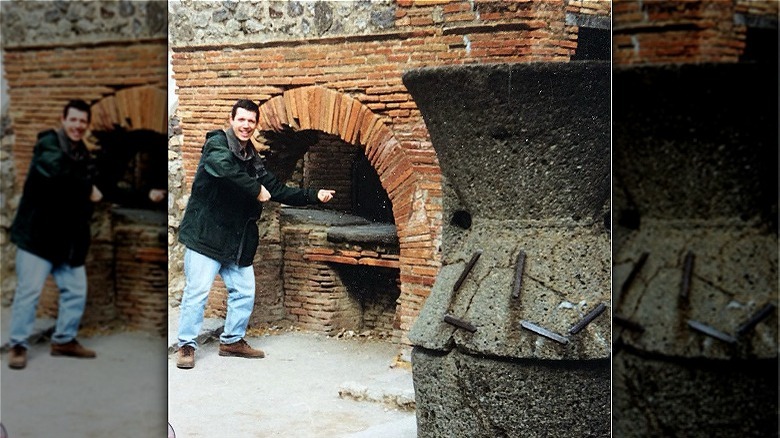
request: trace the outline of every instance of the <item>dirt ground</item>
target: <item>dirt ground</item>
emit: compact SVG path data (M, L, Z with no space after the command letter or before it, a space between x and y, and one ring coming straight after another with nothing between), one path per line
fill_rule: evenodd
M175 340L176 311L172 311L169 339L140 332L119 331L79 337L82 344L97 351L98 358L89 360L49 356L49 342L34 344L30 350L27 369L14 371L7 367L7 353L0 355L0 419L11 438L36 438L57 436L61 438L146 437L163 436L168 421L178 437L291 437L412 438L416 436L416 420L413 408L414 396L410 369L391 366L400 350L387 341L331 338L316 334L282 330L248 338L249 343L266 351L265 359L218 357L216 336L208 334L220 325L220 320L206 320L204 338L208 340L196 353L196 367L191 370L178 369L169 348ZM1 319L3 342L7 342L8 309L4 308ZM50 321L39 322L40 330Z
M28 353L28 366L22 370L12 370L7 367L7 353L0 356L0 418L10 438L73 437L87 438L161 436L166 426L166 347L164 338L136 332L126 332L80 339L81 343L97 352L96 359L78 359L50 356L48 342L32 345Z
M390 368L399 352L398 347L386 341L358 339L338 339L317 334L282 330L261 336L248 338L249 344L266 352L264 359L249 359L219 356L216 336L221 320L209 319L204 325L204 334L212 330L211 341L204 344L196 353L196 367L190 370L176 369L176 354L170 354L168 361L168 407L169 419L177 437L203 437L226 436L238 438L264 437L383 438L416 438L416 418L413 409L414 397L411 370L403 367ZM176 309L169 309L169 345L175 345Z

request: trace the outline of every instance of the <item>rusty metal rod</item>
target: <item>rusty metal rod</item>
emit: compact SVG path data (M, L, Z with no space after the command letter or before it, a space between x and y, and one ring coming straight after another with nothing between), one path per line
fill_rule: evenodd
M623 326L627 329L641 332L645 332L645 328L641 325L624 317L617 315L613 315L613 321L619 325Z
M646 261L650 253L645 252L641 254L639 259L630 272L626 279L622 285L620 293L621 298L629 288L642 268Z
M689 294L691 283L695 255L690 251L685 255L683 275L681 284L680 295L683 299L687 300Z
M477 331L477 329L475 326L468 322L455 317L449 314L445 314L443 321L445 322L473 333Z
M515 281L513 287L512 298L519 298L520 292L522 285L524 265L526 256L525 252L521 250L517 257L515 277Z
M591 311L579 322L572 327L569 331L570 334L576 334L582 330L586 326L602 313L603 313L607 306L603 303L601 303Z
M521 327L531 331L539 335L546 337L562 344L568 344L568 339L562 336L530 322L521 319Z
M477 250L472 257L456 282L453 288L453 292L457 292L465 280L467 276L482 253L482 250Z
M775 309L775 305L772 303L767 303L757 312L752 316L745 322L738 327L737 332L737 336L741 336L753 329L757 324L770 315L773 310Z
M723 341L729 343L736 343L737 341L735 338L716 329L712 327L693 320L687 320L689 327L699 332L712 337Z

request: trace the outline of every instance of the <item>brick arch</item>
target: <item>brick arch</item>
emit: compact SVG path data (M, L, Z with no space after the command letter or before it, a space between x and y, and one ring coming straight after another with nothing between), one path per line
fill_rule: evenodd
M90 131L110 131L118 127L128 130L137 130L144 129L166 134L168 124L166 107L167 97L165 90L149 85L145 85L122 89L113 94L108 95L91 105L92 119L90 125Z
M381 183L391 200L400 246L399 262L400 266L401 294L395 317L396 340L402 343L410 344L406 336L433 284L439 268L438 243L440 239L441 201L441 187L431 189L431 179L421 175L438 175L433 185L439 185L440 170L435 159L422 162L400 144L389 125L390 120L375 113L357 99L342 93L319 86L306 86L285 91L282 95L271 98L261 105L257 130L280 132L286 129L298 130L319 130L339 137L344 141L359 147L377 172Z

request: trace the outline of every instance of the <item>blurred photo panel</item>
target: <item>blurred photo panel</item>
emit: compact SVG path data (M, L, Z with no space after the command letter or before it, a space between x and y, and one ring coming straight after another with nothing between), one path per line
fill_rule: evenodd
M777 225L778 177L778 3L773 1L701 1L677 2L613 1L613 219L614 225L613 262L614 335L613 384L613 437L650 437L659 436L755 437L778 436L778 230Z
M0 149L0 305L0 422L9 437L161 436L166 426L166 386L165 363L167 316L166 300L167 282L166 216L167 202L167 102L166 81L167 15L166 1L96 1L40 2L2 1L0 12L2 56L2 115Z
M178 126L171 128L171 175L170 338L179 345L168 364L170 425L181 435L280 436L376 436L381 437L608 436L610 427L611 282L610 207L610 2L604 1L535 0L531 1L238 1L170 1L170 44ZM332 193L309 205L314 191ZM283 194L268 176L287 186ZM402 382L394 389L378 382ZM367 354L369 346L387 354ZM374 365L382 372L367 377Z

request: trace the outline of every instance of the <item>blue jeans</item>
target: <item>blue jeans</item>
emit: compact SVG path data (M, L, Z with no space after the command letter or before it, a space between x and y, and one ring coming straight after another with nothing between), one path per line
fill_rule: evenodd
M241 267L234 263L224 264L187 248L184 257L184 267L186 283L180 307L180 315L178 331L178 347L189 345L197 348L196 338L200 331L204 317L208 294L218 272L222 278L228 290L227 309L224 330L220 337L221 343L229 344L239 341L244 337L250 316L254 306L255 286L254 270L252 266Z
M12 346L19 345L29 348L28 339L33 330L37 305L47 277L51 273L60 291L58 315L52 342L58 344L67 343L76 337L81 319L86 305L87 287L86 272L84 266L75 267L65 264L54 266L47 260L17 247L16 262L17 285L13 301L10 328L10 342Z

